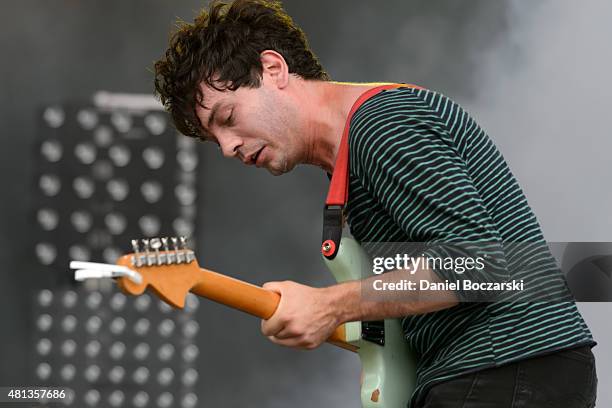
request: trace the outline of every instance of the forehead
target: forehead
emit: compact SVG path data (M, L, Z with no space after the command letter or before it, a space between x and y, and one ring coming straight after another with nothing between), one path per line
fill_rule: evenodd
M218 85L221 90L214 88L208 84L202 82L199 87L199 89L202 95L203 110L208 111L217 103L236 103L240 101L247 101L256 98L257 92L263 87L250 87L245 85L241 86L234 90L224 89L223 83Z
M226 102L229 98L232 92L228 90L223 90L221 91L214 88L207 84L200 84L200 91L202 96L201 103L196 104L196 112L201 113L208 115L215 104Z

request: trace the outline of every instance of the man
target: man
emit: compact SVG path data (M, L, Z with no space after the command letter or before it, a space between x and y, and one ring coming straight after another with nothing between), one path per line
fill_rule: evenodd
M350 321L402 317L406 338L419 357L418 380L411 407L594 407L597 380L591 347L596 344L573 302L471 302L462 291L442 290L434 300L422 301L418 295L401 302L365 300L360 294L365 280L344 283L325 288L312 288L292 282L270 282L264 287L282 294L277 312L262 324L262 331L272 342L286 346L312 349L324 342L338 325ZM190 24L183 24L173 37L164 58L156 63L155 88L182 134L218 144L224 156L266 169L274 175L285 174L301 163L317 166L332 174L349 112L360 95L378 85L331 82L308 46L304 34L276 2L237 0L230 6L214 3ZM501 250L503 242L543 242L540 226L501 154L472 118L450 99L429 90L408 87L378 92L357 109L349 125L350 174L347 213L352 235L359 241L390 242L472 241L492 242ZM414 276L440 281L450 277L421 267ZM561 292L568 289L561 283L554 289Z

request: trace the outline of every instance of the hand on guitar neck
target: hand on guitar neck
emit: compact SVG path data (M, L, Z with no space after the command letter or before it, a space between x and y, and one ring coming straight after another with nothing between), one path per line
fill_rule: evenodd
M331 337L336 329L341 323L330 297L327 288L314 288L291 281L269 282L263 285L264 289L280 294L280 302L274 314L268 320L262 320L261 330L274 343L285 346L308 349L314 349Z

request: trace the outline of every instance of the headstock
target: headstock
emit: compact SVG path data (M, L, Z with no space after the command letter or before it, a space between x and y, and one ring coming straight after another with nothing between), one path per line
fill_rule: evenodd
M142 277L142 282L138 284L127 277L118 277L118 283L122 290L132 295L142 294L148 286L164 301L176 307L183 308L186 296L192 287L198 283L201 272L193 251L187 247L186 239L182 237L168 237L136 240L132 240L133 253L122 256L118 259L117 264L138 272Z
M174 307L183 308L186 296L189 292L202 278L202 273L192 250L188 248L185 237L140 239L132 241L133 252L118 258L117 265L75 261L71 262L70 267L77 270L75 274L75 280L82 280L92 278L116 278L121 289L131 295L140 295L149 287L163 300Z

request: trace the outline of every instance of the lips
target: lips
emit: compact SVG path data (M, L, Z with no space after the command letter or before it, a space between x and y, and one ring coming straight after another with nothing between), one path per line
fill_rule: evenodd
M239 151L239 157L244 164L249 165L256 165L261 155L260 153L264 150L266 146L265 145L263 146L258 148L258 149L247 154L243 154Z
M263 147L260 148L260 149L255 152L255 153L251 155L251 159L253 163L256 163L259 156L259 155L263 149Z
M265 146L258 150L253 157L253 160L256 166L259 167L260 167L262 163L259 163L259 160L261 156L261 152L265 149Z

